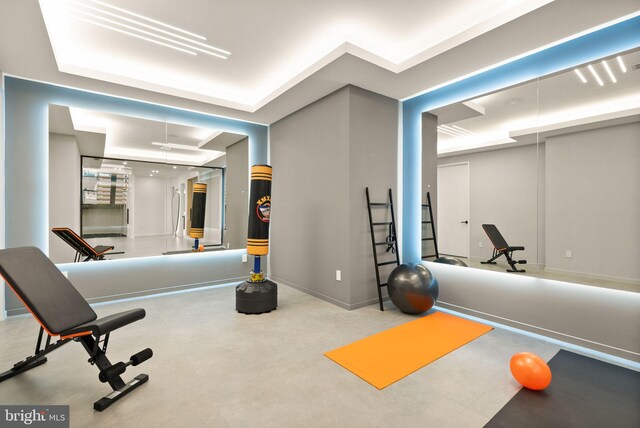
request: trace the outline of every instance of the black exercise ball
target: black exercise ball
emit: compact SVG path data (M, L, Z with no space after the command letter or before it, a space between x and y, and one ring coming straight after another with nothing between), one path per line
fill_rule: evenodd
M433 262L438 263L460 266L465 267L469 267L463 261L457 258L448 256L442 256L433 260Z
M388 279L387 286L389 296L394 305L403 312L410 314L418 314L429 310L436 302L438 295L438 282L424 264L401 264L392 271Z

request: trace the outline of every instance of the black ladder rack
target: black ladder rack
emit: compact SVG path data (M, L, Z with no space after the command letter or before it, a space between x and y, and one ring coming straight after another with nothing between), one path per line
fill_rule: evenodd
M388 189L388 202L384 203L372 203L370 200L369 188L367 186L366 191L366 195L371 236L375 268L380 310L384 312L381 288L387 286L387 283L381 283L379 268L382 266L395 264L397 267L400 263L395 224L395 217L393 203L392 190ZM390 209L391 221L379 222L373 222L372 207L379 208L386 208ZM385 245L387 253L390 249L395 256L395 260L379 262L378 260L377 247ZM385 241L376 241L376 235L374 229L377 226L386 226L389 232Z
M423 215L422 225L426 224L430 225L431 232L431 236L422 237L422 241L433 241L434 248L435 254L422 255L421 259L423 260L431 258L438 258L439 256L435 227L435 223L433 219L432 205L429 192L427 192L427 204L422 204L423 214L426 209L429 219L425 220Z

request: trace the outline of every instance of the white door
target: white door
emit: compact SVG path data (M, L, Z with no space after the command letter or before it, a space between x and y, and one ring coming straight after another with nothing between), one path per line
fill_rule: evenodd
M460 164L443 165L438 167L437 188L437 231L439 253L454 256L469 257L469 163Z

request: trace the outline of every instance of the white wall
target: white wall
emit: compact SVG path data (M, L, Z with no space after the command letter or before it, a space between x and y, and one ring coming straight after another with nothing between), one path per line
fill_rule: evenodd
M167 221L169 225L169 233L174 234L174 225L171 224L172 220L172 206L171 199L173 195L172 188L175 188L181 191L180 196L180 226L183 227L182 216L185 215L185 224L188 213L186 211L186 203L187 197L186 193L187 185L187 181L198 174L194 171L189 171L168 179L167 186L167 199L168 197L167 205L169 209L167 216ZM181 229L184 237L185 235L185 230ZM184 185L184 191L182 191L182 185Z
M134 209L133 216L135 217L134 230L135 236L143 236L162 235L167 233L168 225L167 217L166 196L167 183L165 178L157 177L136 176L134 182Z
M526 250L515 252L514 258L527 260L529 265L537 263L537 217L538 173L537 148L535 144L525 146L438 158L438 165L443 165L462 162L469 162L470 200L469 237L470 258L486 260L491 257L493 247L488 237L482 228L482 224L495 224L509 245L516 246L524 246ZM478 242L482 242L482 248L478 247ZM439 195L441 199L447 195Z
M49 227L68 227L80 234L80 176L81 172L80 155L75 136L58 134L49 134ZM51 233L49 241L49 257L55 263L65 263L74 261L75 252L67 243Z
M222 199L221 188L222 178L221 174L212 173L204 176L206 178L202 181L207 184L206 214L205 221L205 239L210 243L219 235L221 227Z
M226 227L224 240L230 248L246 248L246 243L248 228L248 206L250 173L248 163L248 150L249 144L248 139L244 139L226 148L226 208L225 219Z
M546 269L551 270L584 273L594 275L640 281L640 220L640 122L553 137L546 140ZM566 258L566 250L572 250L572 258Z

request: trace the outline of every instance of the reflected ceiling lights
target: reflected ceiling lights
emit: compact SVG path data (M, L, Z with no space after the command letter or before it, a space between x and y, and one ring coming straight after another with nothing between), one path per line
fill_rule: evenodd
M601 62L605 69L608 75L612 82L612 83L616 83L617 81L616 77L615 77L610 68L608 64L604 59L602 62Z
M617 79L613 71L606 60L602 60L601 64L612 83L617 83ZM587 67L597 82L600 86L604 86L604 82L592 64L588 64ZM621 56L617 56L616 59L622 73L626 73L627 69L625 65ZM574 71L582 83L586 84L588 81L582 72L577 68L575 68Z
M588 68L600 86L603 86L604 84L602 80L596 71L594 67L590 64L589 63Z
M575 73L577 74L579 78L582 82L582 83L586 84L587 83L587 79L584 76L578 68L574 69Z
M160 146L161 151L162 150L166 150L177 149L193 151L198 151L202 150L198 147L187 145L171 143L152 142L151 144L153 145Z
M474 133L459 126L455 125L443 125L445 124L437 126L437 131L446 135L454 137L465 137L474 135Z
M65 0L62 4L67 14L76 19L98 26L188 54L197 56L199 52L223 59L227 59L231 52L204 43L194 39L207 40L205 37L124 9L109 4L98 0L89 0L85 2L74 0Z

